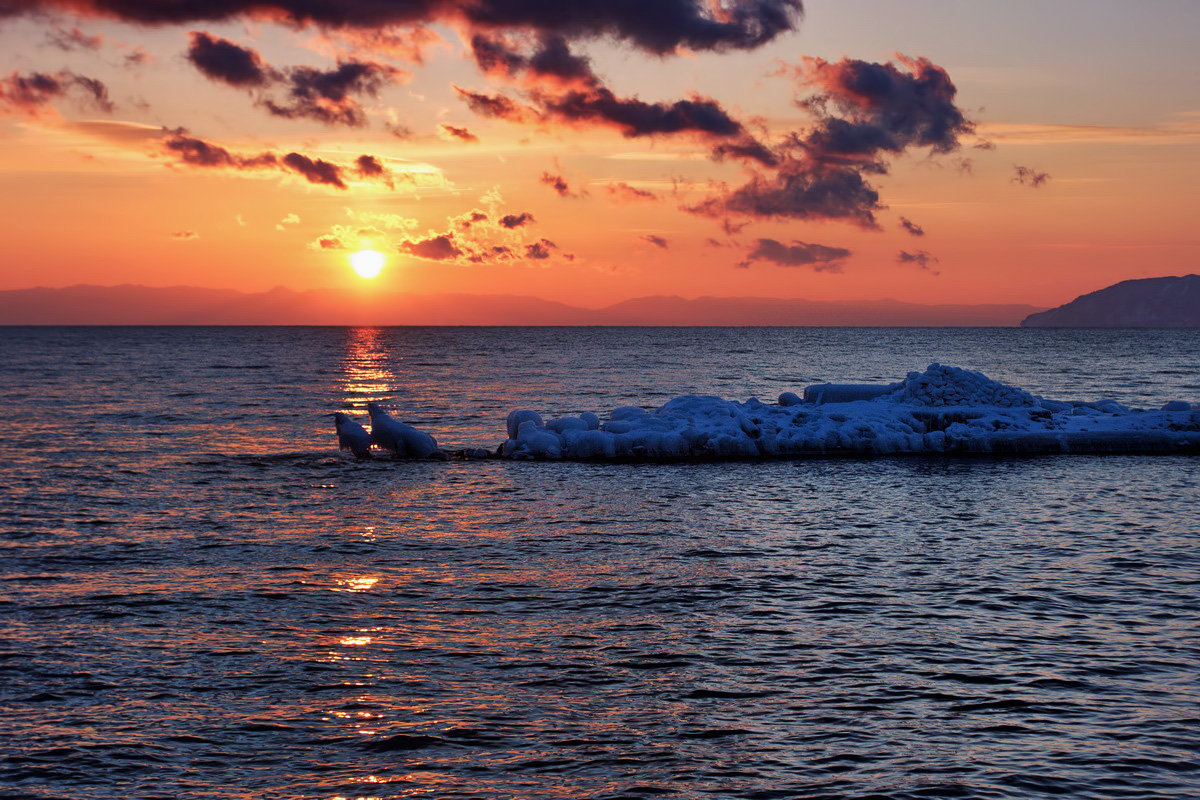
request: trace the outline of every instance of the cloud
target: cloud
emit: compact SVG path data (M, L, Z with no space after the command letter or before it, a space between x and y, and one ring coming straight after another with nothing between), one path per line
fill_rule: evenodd
M757 218L821 219L846 221L870 229L878 228L875 213L885 207L868 176L886 175L890 168L888 158L915 148L928 148L934 154L947 154L960 148L960 137L973 133L974 128L955 103L956 89L945 70L924 58L896 57L896 62L876 63L846 58L834 63L812 57L797 66L785 66L780 72L792 76L802 87L816 92L797 100L797 105L815 115L815 124L806 130L792 131L771 145L766 155L757 151L753 142L716 147L713 156L756 162L748 182L735 188L720 184L709 197L685 210L713 217L734 214Z
M393 67L373 62L343 61L333 70L322 70L305 66L291 68L286 71L287 101L282 103L270 98L263 99L262 104L272 115L287 118L309 118L328 124L339 124L351 127L360 127L366 124L366 115L356 96L361 95L376 96L383 86L394 81L402 73Z
M408 126L395 122L390 121L385 123L385 129L398 139L406 140L413 138L414 134L413 130Z
M178 231L171 234L171 239L178 241L190 241L198 239L199 235L193 231Z
M239 88L279 88L286 92L283 100L268 96L260 97L258 103L273 115L286 118L309 118L328 124L360 127L366 124L366 115L357 98L362 95L375 97L384 86L405 74L393 67L369 61L343 60L332 70L323 70L306 66L277 69L270 66L257 51L201 31L191 31L187 58L205 77Z
M732 214L760 218L780 218L848 221L866 228L877 228L874 212L883 209L878 193L856 168L825 168L801 159L788 158L773 175L757 173L746 183L732 190L723 185L716 194L685 210L716 218Z
M1035 189L1039 188L1047 182L1051 177L1049 173L1037 171L1033 168L1025 166L1014 165L1014 174L1011 180L1013 182L1028 186Z
M321 250L350 250L367 246L389 249L424 260L463 266L529 262L571 261L575 256L563 252L556 242L542 237L531 237L528 231L535 221L531 213L502 213L499 209L504 199L494 189L480 198L485 208L473 208L448 219L444 229L416 232L417 221L392 215L347 211L357 225L338 225L309 244L311 248Z
M789 246L771 238L759 238L756 245L737 266L743 268L748 268L754 261L765 260L784 267L810 267L815 271L840 272L844 260L852 255L852 251L843 248L793 241Z
M0 108L13 113L30 116L36 115L52 103L73 94L81 97L86 103L103 112L110 113L114 110L106 85L101 81L66 70L61 70L55 73L32 72L23 74L15 71L4 77L0 77Z
M414 230L418 224L417 220L387 213L365 212L347 208L346 212L354 224L350 225L334 224L330 230L309 244L310 248L320 250L388 249L393 247L391 240L396 233Z
M439 133L443 139L450 141L476 142L480 139L468 129L464 127L459 127L444 123L439 126Z
M932 269L932 265L938 263L938 259L926 251L922 250L914 252L900 251L896 259L897 263L911 265L915 266L923 270L929 271L936 275L941 273Z
M242 47L226 39L214 37L203 31L190 31L190 42L186 57L196 68L208 78L241 88L264 86L278 79L278 75L266 64L257 51Z
M54 27L46 36L45 43L65 52L80 50L96 51L103 45L103 35L87 35L77 27L70 28Z
M342 189L348 188L342 177L342 168L329 162L319 159L313 159L300 153L292 152L283 156L282 163L287 167L300 174L310 183L330 185Z
M552 251L558 249L558 245L549 239L542 238L537 242L527 244L525 248L525 259L542 260L549 259L552 255Z
M535 109L520 104L507 95L499 94L489 94L473 91L454 85L453 89L472 111L481 116L507 120L513 122L524 123L540 121L541 117Z
M396 248L401 252L416 256L421 259L440 261L458 258L465 253L454 243L453 237L449 234L438 234L428 238L401 242Z
M901 228L905 230L914 237L921 237L925 235L924 229L919 225L913 222L905 217L901 217L899 223Z
M521 85L531 105L522 107L504 95L483 95L460 90L460 95L476 113L517 122L553 123L612 127L628 138L664 135L691 134L707 140L738 139L723 146L750 158L769 158L769 151L754 140L739 121L735 119L715 100L698 95L671 102L647 102L635 97L619 97L593 72L589 59L571 52L567 38L559 33L543 33L532 51L522 52L505 37L477 34L471 38L472 52L479 67L486 73Z
M387 171L382 163L377 157L366 154L362 154L355 161L356 171L360 176L368 178L377 177L386 175Z
M620 202L657 201L661 198L658 195L651 191L632 186L624 182L618 182L607 185L606 189L610 197Z
M240 18L276 21L334 29L376 29L442 23L463 25L473 31L520 31L556 34L576 39L613 38L646 52L663 55L683 49L716 51L754 49L797 27L803 11L801 0L732 0L718 4L700 0L671 0L657 4L649 11L644 3L581 0L548 3L543 0L405 0L399 3L374 0L343 0L337 3L306 0L222 0L218 2L162 2L158 0L6 0L0 8L10 14L61 11L151 25L225 21Z
M534 222L534 218L532 214L528 212L523 212L519 214L510 214L502 216L499 221L500 226L510 229L517 228L525 225Z
M569 198L575 198L580 197L582 193L573 192L565 178L560 175L551 173L547 171L541 175L540 182L552 188L560 197Z
M221 168L239 171L253 171L274 170L298 174L310 183L329 186L343 190L348 188L345 178L347 172L353 172L363 178L379 180L391 186L392 176L374 156L360 156L352 168L293 152L279 154L268 151L252 155L236 153L223 147L189 135L184 129L165 131L162 147L181 163L201 168ZM378 172L364 171L363 164L373 165L369 168Z
M275 228L280 231L286 231L288 225L298 225L301 221L300 217L294 213L289 213L281 220L276 224Z
M669 249L669 244L668 240L660 236L652 234L647 234L640 237L642 240L662 249Z
M137 46L124 56L122 62L126 68L136 68L155 60L144 48Z

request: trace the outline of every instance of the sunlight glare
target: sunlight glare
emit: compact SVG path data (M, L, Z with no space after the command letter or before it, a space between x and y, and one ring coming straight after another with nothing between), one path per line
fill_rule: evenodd
M350 259L352 268L357 275L365 279L374 279L380 275L385 264L385 255L377 250L365 249L351 254Z

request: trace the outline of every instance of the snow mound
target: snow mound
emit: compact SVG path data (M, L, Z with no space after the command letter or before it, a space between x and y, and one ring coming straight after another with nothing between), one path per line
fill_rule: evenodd
M1087 402L1044 399L993 380L978 372L936 363L892 385L827 384L806 388L803 400L793 392L783 392L772 405L753 398L740 403L705 394L676 397L655 409L621 405L605 418L591 412L551 420L530 409L517 409L505 421L507 438L495 452L501 458L533 460L626 461L743 460L785 457L898 454L1166 453L1200 454L1200 403L1170 401L1157 410L1130 409L1110 399ZM394 419L372 402L369 444L404 458L445 458L432 436ZM367 432L343 414L336 418L340 443L360 455L368 454ZM490 456L491 449L471 448L458 452L458 457L471 460Z
M987 406L1003 408L1035 407L1039 405L1039 400L1029 393L993 380L979 372L933 363L923 372L910 372L897 390L890 395L892 399L906 404L929 407L968 406Z

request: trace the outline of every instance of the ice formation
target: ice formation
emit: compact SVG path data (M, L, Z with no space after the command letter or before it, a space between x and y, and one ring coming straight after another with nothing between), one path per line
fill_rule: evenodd
M372 437L361 425L353 420L346 414L342 412L334 413L336 433L338 437L340 449L349 449L356 457L367 458L371 457L370 448L372 444Z
M1200 406L1173 400L1158 410L1133 410L1113 401L1057 401L1040 398L967 369L933 364L923 372L912 372L899 383L883 385L822 384L805 388L803 398L789 391L780 395L778 403L765 403L753 398L742 403L704 395L679 396L652 410L627 405L613 410L604 422L593 412L546 421L534 410L518 409L507 415L507 438L496 452L501 458L541 460L716 460L835 455L922 453L1200 453ZM370 403L373 442L402 456L425 457L440 455L432 438L389 417ZM479 457L481 450L464 451L467 457Z
M435 439L430 435L404 423L397 421L388 414L376 403L370 402L367 407L371 422L370 437L373 443L383 449L392 451L396 456L414 458L428 458L440 454Z

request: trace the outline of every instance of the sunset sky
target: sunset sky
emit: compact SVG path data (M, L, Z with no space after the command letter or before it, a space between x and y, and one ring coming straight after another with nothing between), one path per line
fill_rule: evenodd
M915 0L605 0L219 0L0 0L0 211L5 248L0 289L85 284L189 285L247 290L365 286L421 293L523 294L594 307L633 297L662 294L1054 305L1121 279L1200 272L1200 4L1191 0L1012 0L1003 3ZM369 283L351 269L350 254L365 248L386 253L386 267Z

